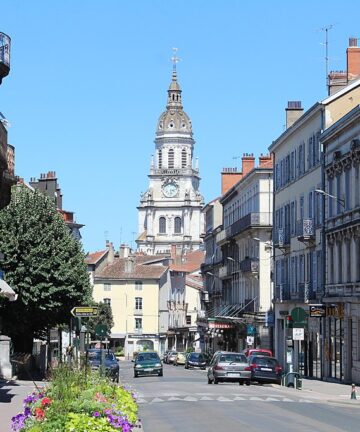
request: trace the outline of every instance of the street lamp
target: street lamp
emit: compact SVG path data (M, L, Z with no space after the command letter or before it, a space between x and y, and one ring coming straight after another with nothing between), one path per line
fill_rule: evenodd
M344 209L345 207L345 200L336 196L330 194L321 189L315 189L315 193L322 194L320 195L326 196L330 198L335 199Z

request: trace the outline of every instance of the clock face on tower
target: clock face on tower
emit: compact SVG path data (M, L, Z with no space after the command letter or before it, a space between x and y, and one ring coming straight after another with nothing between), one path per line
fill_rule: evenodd
M174 197L177 195L178 191L178 187L175 183L171 182L170 182L163 186L163 192L166 197Z

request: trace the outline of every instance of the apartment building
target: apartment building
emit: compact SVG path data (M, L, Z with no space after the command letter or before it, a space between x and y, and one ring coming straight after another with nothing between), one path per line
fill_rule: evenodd
M358 104L354 109L335 123L322 134L321 141L324 151L325 164L324 168L325 212L324 236L326 240L326 280L323 301L326 315L323 319L324 357L324 376L330 378L351 383L360 381L360 228L360 108Z

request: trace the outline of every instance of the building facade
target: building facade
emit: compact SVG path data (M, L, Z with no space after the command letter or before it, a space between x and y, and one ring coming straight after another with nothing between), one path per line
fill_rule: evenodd
M157 125L155 143L155 154L151 162L149 178L149 186L146 192L141 195L140 204L138 208L139 216L138 237L136 241L139 250L148 254L169 253L173 244L181 251L198 249L202 242L200 235L202 231L203 220L201 211L203 204L203 198L199 189L200 180L198 162L194 160L194 142L191 120L183 109L181 89L177 80L176 63L175 62L170 86L168 92L166 111L161 114Z
M273 233L274 255L274 267L275 341L275 354L289 370L292 366L307 376L319 378L323 376L323 352L324 348L322 338L321 319L309 316L309 305L321 302L324 290L324 263L322 231L323 219L323 194L318 192L322 187L322 155L319 142L320 134L359 103L360 91L360 83L358 79L322 101L317 103L304 113L299 102L289 102L287 110L287 130L268 148L274 156L274 228ZM293 330L287 327L287 318L296 307L303 311L308 317L304 326L304 339L293 344Z
M323 302L325 307L326 315L323 319L324 349L324 377L335 379L351 383L360 381L360 174L360 107L359 105L323 133L320 140L323 146L325 163L324 169L325 193L325 215L324 234L326 238L326 281Z

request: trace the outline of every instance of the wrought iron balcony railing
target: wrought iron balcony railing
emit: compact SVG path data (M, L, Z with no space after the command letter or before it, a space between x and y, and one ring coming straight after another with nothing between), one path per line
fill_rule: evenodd
M314 219L309 218L307 219L301 219L297 221L297 236L299 240L304 242L308 241L315 240L315 230Z
M226 237L228 238L233 237L250 228L255 227L272 227L272 213L268 213L262 212L261 213L257 212L258 213L250 213L246 215L229 226L226 230Z
M240 263L239 267L241 272L245 273L249 273L256 274L259 272L259 260L255 258L252 258L248 257L243 260Z
M285 300L290 300L290 295L289 284L285 283L280 284L276 285L275 290L275 301L280 302L287 301Z

